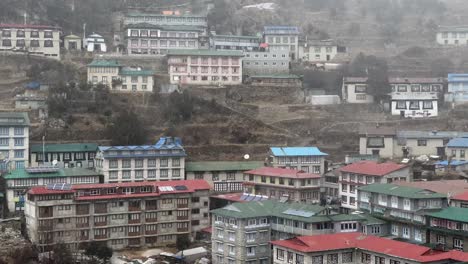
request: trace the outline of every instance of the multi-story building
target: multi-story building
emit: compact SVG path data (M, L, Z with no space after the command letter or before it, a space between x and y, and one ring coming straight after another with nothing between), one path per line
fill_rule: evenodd
M438 115L438 106L439 96L442 96L444 82L443 78L390 78L389 81L391 84L392 89L391 98L391 111L392 115L398 115L402 117L410 117L414 118L421 117L430 117Z
M289 51L290 57L292 61L299 59L299 36L300 32L298 27L290 26L265 26L263 34L265 42L267 43L270 50L280 50Z
M289 263L302 264L310 263L315 264L343 264L347 263L352 264L358 264L362 263L369 264L386 264L384 263L397 264L403 263L410 264L422 264L455 263L468 261L468 254L454 250L448 251L435 250L431 248L399 241L373 236L364 235L359 233L342 233L340 234L329 234L309 236L301 236L286 240L282 240L272 241L273 247L273 259L271 263L278 264L287 264Z
M446 148L446 155L447 157L451 157L452 160L463 161L467 160L468 156L468 138L453 138L447 143Z
M344 77L342 85L342 98L343 102L348 103L366 103L366 104L375 102L373 96L367 93L367 77Z
M341 198L341 205L344 210L358 210L358 204L357 200L358 196L357 191L358 187L374 183L390 183L394 181L410 181L412 178L410 174L410 167L407 165L390 162L381 163L374 161L360 161L340 168L339 189L339 194Z
M88 184L68 186L64 189L51 187L34 187L28 190L25 209L27 232L32 242L37 245L40 250L46 251L57 243L64 243L77 248L82 243L93 241L100 241L115 249L121 249L127 247L158 246L174 244L180 235L188 235L192 237L198 232L210 225L209 218L209 197L210 185L205 181L200 180L105 184Z
M292 169L282 168L262 167L262 168L246 171L244 174L244 191L248 193L267 196L273 199L287 198L289 200L298 202L319 203L321 198L320 190L321 182L321 176L318 174L306 173L302 171Z
M171 25L163 26L146 23L140 23L138 24L130 24L126 26L127 50L129 54L152 54L150 55L159 54L166 54L168 49L197 49L201 48L200 42L200 38L205 36L205 29L197 26L179 25Z
M227 263L241 264L246 263L272 263L270 241L277 239L286 239L301 235L305 235L347 232L354 232L361 230L379 235L384 232L384 222L364 214L352 215L336 214L329 208L314 205L299 203L283 203L270 200L257 202L234 203L212 211L212 258L214 264Z
M395 128L389 127L384 127L376 126L374 127L360 127L359 134L360 139L359 142L359 154L364 155L376 155L383 158L392 158L395 152L394 148L395 142L396 132Z
M270 155L269 160L271 166L279 168L287 168L295 170L300 170L304 172L308 172L316 174L324 174L326 171L326 166L325 157L329 155L323 152L322 152L316 147L271 147L269 155Z
M9 51L17 53L20 52L27 54L51 57L60 60L60 38L61 30L59 27L40 25L9 24L0 24L1 35L0 36L0 51L8 52Z
M455 104L465 103L468 102L468 74L448 74L447 83L448 81L448 89L446 94L445 95L445 101L448 102Z
M290 60L288 51L282 50L263 49L256 51L245 51L244 53L245 57L243 59L243 74L248 76L257 75L270 75L285 74L289 74L289 68Z
M468 252L468 208L454 207L449 207L440 211L428 213L427 216L429 243L443 246L444 251L452 249Z
M168 180L179 180L184 179L185 161L186 154L181 142L180 138L165 137L161 137L155 145L127 146L99 146L95 159L96 170L104 175L104 182L109 182L113 183L118 182Z
M185 162L185 177L187 180L198 179L204 179L211 185L214 192L224 193L229 192L242 192L243 190L244 172L250 170L265 166L263 162L253 161L204 161L202 162Z
M257 51L260 49L261 41L262 41L260 37L252 36L228 35L212 35L210 38L210 48L218 50L232 50L253 51Z
M29 129L30 121L27 113L23 112L0 112L0 159L6 161L2 164L7 168L1 168L6 170L13 169L19 169L24 168L28 165L29 149Z
M69 168L47 167L32 167L25 169L16 169L2 176L6 183L6 197L9 211L12 212L23 211L24 207L25 194L29 188L36 186L44 186L50 184L59 184L63 183L72 184L98 183L102 182L102 176L98 173L92 170L81 168Z
M304 61L311 62L324 62L332 60L338 53L340 48L334 41L330 40L309 40L302 43L299 47L299 58Z
M457 45L464 46L468 44L468 27L464 26L440 26L437 32L436 36L436 40L438 44L443 45Z
M30 148L30 167L37 167L46 163L50 164L56 161L55 166L65 168L81 167L86 168L94 168L94 158L98 149L98 145L94 143L70 143L66 144L32 144Z
M190 85L236 85L242 83L242 59L243 55L242 51L234 50L230 51L220 50L180 50L169 50L167 54L168 58L168 67L171 84Z
M391 184L372 184L358 188L358 209L362 211L368 212L388 222L391 228L391 235L417 243L427 243L429 239L426 236L426 222L425 215L429 212L447 207L447 195L423 189Z
M112 92L153 92L154 81L153 78L154 73L152 70L144 69L140 67L129 67L121 65L115 60L94 60L89 64L87 66L87 70L88 82L89 82L95 85L100 84L105 84Z

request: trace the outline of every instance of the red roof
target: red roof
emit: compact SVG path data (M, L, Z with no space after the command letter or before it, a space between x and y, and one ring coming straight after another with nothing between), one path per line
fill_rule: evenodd
M395 181L391 183L393 184L403 186L407 186L417 188L430 190L434 192L445 194L456 197L461 194L468 192L468 182L465 180L440 180L436 181L417 181L413 182L401 181Z
M369 175L378 176L383 176L406 167L408 166L404 164L399 164L392 162L379 163L375 161L361 161L343 167L339 169L340 171L352 173Z
M430 249L430 248L380 237L372 236L368 236L361 233L339 233L333 234L307 236L301 236L287 240L278 240L270 242L275 245L306 253L345 249L351 249L358 248L364 250L397 257L407 259L414 260L420 262L429 262L440 261L450 259L458 261L468 261L468 253L453 250L444 252Z
M277 177L288 178L308 179L311 178L320 178L321 176L317 174L310 173L306 173L302 171L298 170L284 168L262 167L262 168L251 170L244 172L245 174L249 174L265 176Z
M52 30L55 29L59 29L61 28L56 26L40 25L22 24L0 24L0 28L22 28L27 29L25 28L40 29L48 29Z
M210 226L205 228L204 227L201 231L206 233L210 233L211 235L212 231L212 227Z
M74 199L81 200L93 200L112 199L126 197L130 198L141 197L147 197L158 196L163 194L186 193L192 193L198 190L209 190L211 188L208 182L204 180L175 180L177 181L139 182L116 183L94 184L84 184L72 185L72 189L67 191L55 190L50 190L43 186L32 187L27 193L36 195L57 194L75 193L81 190L116 188L152 186L157 192L134 193L130 194L121 193L106 195L99 195L79 196ZM177 190L175 189L166 191L161 189L161 187L173 187L176 186L185 186L186 190Z
M452 200L455 200L468 201L468 192L464 192L464 193L459 194L452 197Z

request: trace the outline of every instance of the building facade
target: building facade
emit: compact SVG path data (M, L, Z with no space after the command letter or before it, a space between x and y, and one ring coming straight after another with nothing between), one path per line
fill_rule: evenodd
M438 193L428 190L418 188L388 184L372 184L358 188L358 210L368 212L379 218L383 219L389 223L391 235L416 243L428 243L429 239L426 235L426 213L447 207L447 195Z
M350 103L373 103L374 100L373 96L367 93L367 78L363 77L344 77L342 87L342 98L343 102Z
M383 158L393 158L395 151L395 143L396 129L389 127L384 127L376 126L374 127L361 127L359 131L359 154L364 155L376 155Z
M299 36L300 32L298 27L290 26L265 26L263 34L265 42L269 45L270 50L279 50L288 51L292 61L299 59Z
M446 94L445 95L445 101L450 103L457 104L464 103L468 101L468 74L448 74L447 83L448 81L448 89Z
M0 112L0 153L1 159L6 161L2 165L7 166L1 170L21 169L28 166L29 148L29 131L30 121L27 113L23 112Z
M317 40L319 41L307 41L303 43L299 46L299 57L302 61L313 62L324 62L332 60L338 53L339 48L337 44L332 41L328 40L322 40L324 41Z
M257 75L289 74L290 60L288 51L280 50L263 49L258 51L245 51L243 61L243 74L248 76Z
M357 192L358 187L368 185L374 183L390 183L394 181L408 181L412 180L410 173L410 167L406 165L389 162L381 163L374 161L360 161L340 168L339 189L339 194L341 198L341 207L348 211L358 209L358 190Z
M428 242L442 246L444 250L449 250L453 249L468 252L468 208L454 207L449 207L440 211L429 213L427 215L429 238Z
M49 57L60 60L60 38L61 30L59 27L39 25L8 24L0 24L1 35L0 36L0 51L7 52L12 52Z
M52 164L53 161L57 161L56 166L63 168L83 167L84 168L94 168L94 158L98 149L98 145L94 143L71 143L67 144L32 144L30 150L30 167L37 167L44 164Z
M462 161L466 161L468 156L468 138L453 138L447 143L446 148L446 155L447 157L451 157L452 160Z
M436 36L436 40L437 44L441 45L464 46L468 44L468 27L448 26L440 26L437 32Z
M186 162L185 167L185 176L187 180L198 179L202 179L207 181L211 185L214 192L222 193L237 192L242 192L244 189L243 185L244 177L244 172L264 166L264 162L250 161L206 161L202 162Z
M294 170L300 170L307 173L311 173L323 175L326 171L326 164L325 159L328 154L321 151L316 147L271 147L269 154L270 155L269 160L270 165L276 168L288 168Z
M185 160L186 154L181 142L180 138L163 137L154 145L130 146L100 146L95 159L96 170L104 175L104 182L116 183L117 182L146 181L181 180L185 178L184 174L185 170Z
M190 85L237 85L242 83L242 62L243 52L235 50L231 51L201 50L169 50L167 55L168 57L168 67L171 84Z
M69 186L68 190L60 190L43 187L34 187L28 191L25 209L25 214L28 234L32 242L36 244L41 251L48 251L56 243L64 243L74 248L78 248L80 244L92 241L101 241L113 249L121 249L129 247L158 246L174 244L180 235L188 235L194 238L196 233L209 226L209 184L203 180L177 181L107 184L89 184Z
M210 48L218 50L232 50L253 51L257 51L260 49L261 39L260 37L252 36L228 35L214 35L210 37Z
M56 183L59 184L63 183L72 184L97 183L102 182L100 174L92 170L81 168L75 168L39 167L31 167L26 169L16 169L4 175L3 177L6 182L6 197L9 211L12 213L25 210L24 209L25 194L29 188L37 186L43 186Z

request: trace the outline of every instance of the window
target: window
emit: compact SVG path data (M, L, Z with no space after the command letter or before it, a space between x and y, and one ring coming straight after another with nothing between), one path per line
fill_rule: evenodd
M53 41L51 40L45 40L44 43L44 47L53 47Z
M411 85L411 91L414 92L420 92L420 85L416 84L417 85Z
M406 102L407 101L396 101L396 109L407 109Z
M465 158L465 150L460 150L460 158Z
M382 137L370 137L368 138L367 139L367 147L370 148L384 148L385 146L384 142L384 138Z
M370 254L362 253L361 256L361 263L363 263L370 264L371 262L371 256Z
M255 254L255 247L253 246L249 246L251 247L246 247L246 252L247 256L254 256Z
M342 263L352 263L353 261L353 252L345 252L347 253L342 253Z
M462 250L463 252L463 239L458 238L454 238L453 241L453 248L458 250Z
M24 128L22 127L15 127L14 130L14 135L24 135Z
M406 85L398 85L398 89L397 87L398 92L407 92L407 88Z
M443 244L444 246L445 242L445 236L439 235L436 236L436 242L439 244Z
M404 227L402 228L403 238L405 238L409 239L410 237L410 229L408 227Z
M396 260L392 260L391 258L390 263L391 264L401 264L401 262Z
M44 38L52 38L53 36L53 35L52 31L44 31Z
M419 102L420 101L410 101L409 108L411 110L418 110L420 109Z
M23 146L24 144L24 139L22 138L15 138L14 141L14 145L17 146Z
M427 140L417 140L417 145L420 146L427 146Z
M15 150L14 153L14 158L24 158L24 150Z
M338 264L338 254L328 254L327 257L327 263L330 264Z
M366 93L366 86L364 85L356 85L355 88L355 93Z
M8 47L12 46L11 41L10 39L6 39L2 40L2 46L7 47Z
M433 102L431 101L423 101L423 109L433 109Z
M399 233L398 226L394 224L393 224L391 226L391 234L397 236L398 236L398 231Z
M374 264L385 264L385 258L377 256L375 256L375 260Z
M16 42L16 46L19 47L24 47L25 45L25 40L23 39L18 39Z
M168 167L168 160L167 158L164 158L160 159L160 167Z
M356 96L356 100L367 100L367 95L365 94L357 94Z
M279 260L284 260L284 250L277 248L276 259Z

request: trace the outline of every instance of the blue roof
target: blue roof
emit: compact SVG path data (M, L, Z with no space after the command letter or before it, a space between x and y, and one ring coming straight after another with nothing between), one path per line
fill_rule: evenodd
M150 156L186 156L184 148L183 148L181 139L176 137L175 138L169 137L161 137L156 144L152 145L123 146L99 146L99 150L102 152L112 151L133 150L178 150L181 152L175 153L170 153L164 154L158 153L150 154L146 153L136 154L132 154L132 156L139 156L143 157ZM123 155L116 154L118 155L112 155L112 157L123 157ZM105 157L110 156L108 155L104 155Z
M448 82L468 82L468 74L448 74Z
M329 154L321 152L317 147L271 147L270 149L274 156L326 156Z
M452 160L450 163L451 166L458 166L466 164L468 164L468 161ZM439 161L435 163L435 165L444 166L448 166L448 161L446 160L442 160L444 161Z
M264 33L267 34L299 34L299 28L295 26L264 26Z
M456 138L452 139L448 142L447 147L459 147L468 148L468 138L463 137L461 138Z
M40 87L40 83L35 81L31 82L25 85L27 86L24 86L28 89L39 89Z

